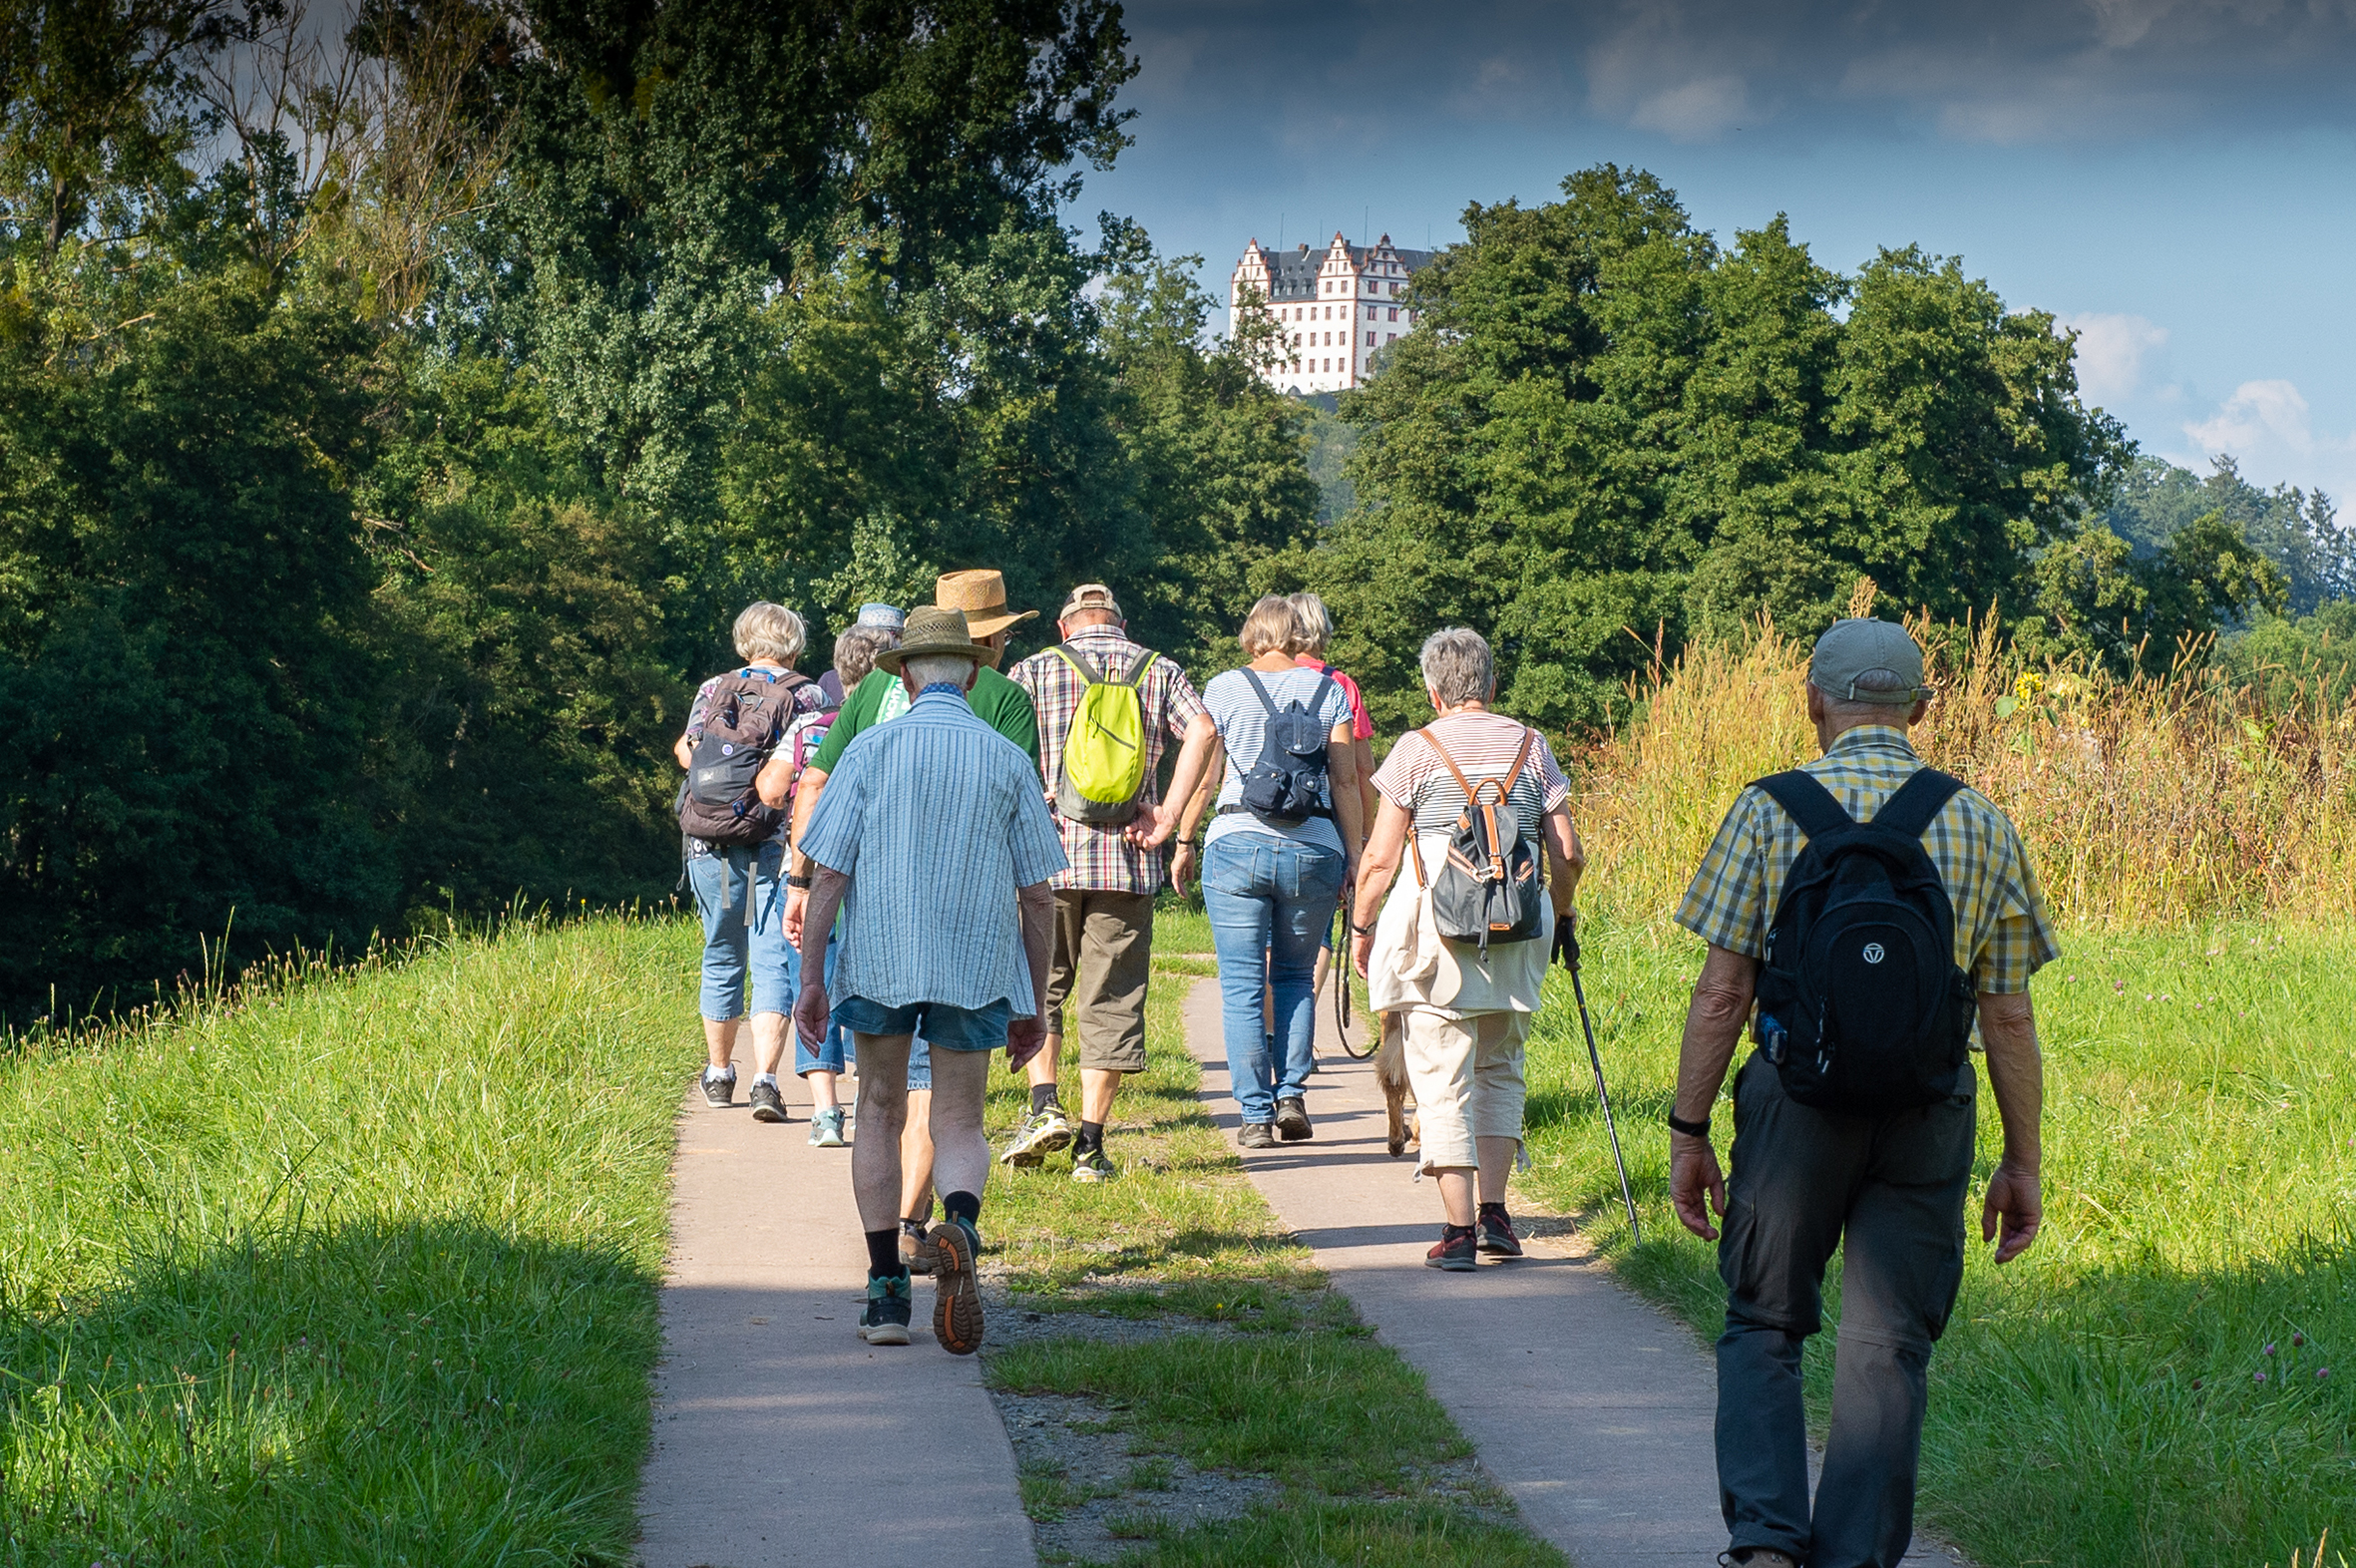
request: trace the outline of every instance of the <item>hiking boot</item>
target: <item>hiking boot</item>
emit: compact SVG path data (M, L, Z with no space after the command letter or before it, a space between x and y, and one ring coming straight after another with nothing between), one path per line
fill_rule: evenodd
M1314 1136L1313 1129L1302 1098L1298 1096L1288 1096L1276 1100L1275 1128L1282 1141L1308 1141Z
M1278 1148L1278 1140L1273 1124L1264 1122L1244 1122L1238 1131L1238 1143L1241 1148L1254 1150Z
M708 1105L714 1108L728 1108L732 1103L732 1095L737 1076L735 1068L731 1066L715 1076L707 1070L698 1075Z
M1788 1554L1772 1548L1756 1547L1721 1553L1719 1560L1721 1568L1799 1568L1797 1560Z
M973 1355L982 1343L983 1314L978 1288L979 1235L972 1222L955 1217L934 1226L929 1236L940 1255L933 1274L937 1285L934 1330L943 1347L953 1355Z
M840 1148L845 1146L845 1110L837 1105L813 1111L808 1141L812 1146L824 1148Z
M1051 1103L1025 1115L999 1160L1002 1164L1015 1168L1034 1168L1042 1164L1046 1155L1063 1149L1073 1141L1074 1129L1060 1105Z
M776 1083L756 1080L748 1092L748 1099L754 1120L765 1123L782 1124L788 1120L780 1088Z
M872 1346L905 1346L909 1344L912 1303L909 1278L905 1275L870 1277L867 1303L860 1320L859 1332L863 1340Z
M936 1273L940 1260L940 1251L927 1234L926 1221L919 1219L903 1219L901 1226L900 1254L910 1274L928 1276Z
M1428 1250L1424 1261L1426 1266L1451 1272L1472 1272L1478 1268L1474 1228L1467 1227L1461 1233L1451 1234L1450 1228L1443 1227L1442 1239Z
M1476 1225L1477 1249L1480 1253L1504 1257L1522 1257L1523 1250L1511 1221L1502 1204L1482 1206Z
M1099 1183L1115 1179L1120 1173L1099 1146L1075 1156L1071 1175L1074 1182Z

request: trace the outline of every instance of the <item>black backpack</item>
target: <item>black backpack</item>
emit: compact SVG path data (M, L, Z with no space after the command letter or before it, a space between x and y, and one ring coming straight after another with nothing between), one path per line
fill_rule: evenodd
M1246 666L1241 671L1268 712L1265 742L1259 758L1240 778L1242 805L1254 814L1285 826L1296 826L1312 817L1331 815L1325 801L1328 741L1331 727L1318 716L1334 681L1323 674L1306 708L1298 698L1279 711L1256 672Z
M754 788L754 780L776 747L797 710L796 692L815 682L790 670L772 681L736 672L718 678L709 694L702 719L702 733L694 747L678 801L679 826L685 835L715 845L756 845L772 839L785 820L785 813L762 804Z
M1508 797L1526 762L1537 732L1528 729L1505 776L1471 783L1429 728L1422 736L1464 791L1469 805L1451 831L1446 858L1428 884L1435 929L1443 939L1479 944L1484 960L1489 944L1535 940L1542 920L1543 875L1532 839L1524 833ZM1410 829L1410 848L1419 885L1424 883L1423 865Z
M1776 908L1758 981L1755 1037L1792 1099L1823 1110L1872 1115L1927 1105L1951 1096L1966 1056L1975 1000L1972 984L1953 960L1954 906L1920 838L1962 782L1925 767L1888 799L1869 823L1856 823L1818 780L1798 769L1755 781L1808 835Z

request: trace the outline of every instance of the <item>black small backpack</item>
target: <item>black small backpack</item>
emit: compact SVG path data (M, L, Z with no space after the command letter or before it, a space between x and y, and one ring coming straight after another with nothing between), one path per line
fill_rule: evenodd
M719 677L710 691L677 806L682 833L713 845L756 845L770 840L785 820L785 814L760 802L753 783L795 716L798 690L815 682L793 671L771 680L738 672Z
M1314 816L1330 815L1325 799L1328 745L1331 726L1318 716L1334 680L1323 674L1306 707L1297 698L1279 711L1257 673L1247 666L1241 671L1268 712L1264 746L1258 759L1240 778L1242 805L1253 813L1284 826L1296 826Z
M1771 925L1757 985L1756 1039L1794 1101L1831 1112L1878 1114L1932 1104L1956 1093L1957 1070L1965 1063L1975 1000L1972 984L1953 960L1954 906L1920 838L1962 782L1926 767L1905 782L1867 823L1856 823L1817 779L1798 769L1755 781L1808 836L1790 871Z
M1536 731L1526 729L1519 749L1505 775L1472 784L1430 729L1419 732L1465 793L1469 805L1451 830L1446 858L1428 884L1435 930L1444 939L1478 944L1484 959L1490 944L1535 940L1542 922L1543 874L1533 840L1525 833L1508 798L1535 741ZM1420 848L1409 842L1419 885L1425 883Z

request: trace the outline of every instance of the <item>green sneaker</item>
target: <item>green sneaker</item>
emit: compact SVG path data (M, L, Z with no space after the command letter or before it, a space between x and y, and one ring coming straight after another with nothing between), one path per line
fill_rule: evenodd
M1038 1110L1025 1115L1000 1158L1000 1163L1013 1168L1034 1168L1042 1163L1046 1155L1063 1149L1073 1141L1074 1130L1066 1114L1059 1105L1051 1103Z
M912 1303L909 1275L870 1277L867 1303L860 1321L859 1331L863 1340L872 1346L905 1346L909 1344Z
M824 1148L842 1148L847 1143L844 1134L845 1111L838 1105L815 1111L812 1116L808 1141L812 1146Z
M1119 1174L1118 1168L1111 1162L1102 1149L1098 1147L1075 1156L1071 1176L1075 1182L1098 1183L1116 1179Z

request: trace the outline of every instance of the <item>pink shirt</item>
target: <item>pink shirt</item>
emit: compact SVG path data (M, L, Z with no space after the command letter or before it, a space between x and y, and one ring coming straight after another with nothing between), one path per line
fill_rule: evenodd
M1361 740L1371 739L1374 733L1360 688L1353 678L1325 663L1320 656L1308 654L1295 655L1297 666L1319 669L1330 675L1346 695L1351 707L1354 737Z

